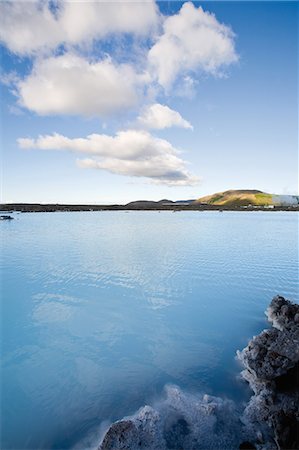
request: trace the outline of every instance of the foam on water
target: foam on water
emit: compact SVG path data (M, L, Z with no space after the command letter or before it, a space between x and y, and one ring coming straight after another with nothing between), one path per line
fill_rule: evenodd
M234 402L229 400L202 394L190 394L173 385L167 385L165 389L164 398L157 402L152 406L144 406L134 415L113 424L106 434L100 446L100 450L107 450L112 448L116 450L127 448L131 450L140 449L163 450L169 449L176 450L182 449L187 450L233 450L238 448L242 438L242 428L237 408Z

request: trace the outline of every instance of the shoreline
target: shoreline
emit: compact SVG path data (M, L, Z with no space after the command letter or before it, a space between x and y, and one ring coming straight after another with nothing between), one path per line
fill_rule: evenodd
M202 450L209 448L216 450L234 449L277 450L286 450L297 449L299 444L299 413L298 409L299 391L297 383L299 356L299 305L279 296L275 296L266 311L270 327L251 339L246 347L241 351L237 351L237 358L243 367L241 374L244 381L248 383L252 391L252 395L242 411L238 411L237 405L231 400L207 395L190 395L176 386L166 386L165 397L161 402L153 406L145 405L134 414L112 423L96 446L96 450L149 450L165 450L169 449Z
M80 204L76 205L63 204L15 203L8 203L4 204L0 204L0 212L18 212L23 213L46 212L89 212L112 211L171 211L175 212L188 211L217 211L221 212L228 211L255 212L253 211L275 212L280 211L295 212L299 212L299 205L293 206L274 206L273 208L256 206L227 206L205 205L162 205L143 207L137 207L126 205L84 205Z

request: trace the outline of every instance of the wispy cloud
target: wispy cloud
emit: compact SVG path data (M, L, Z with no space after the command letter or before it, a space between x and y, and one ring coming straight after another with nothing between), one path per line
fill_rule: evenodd
M71 139L59 134L40 136L36 139L26 138L20 138L18 141L20 147L25 149L56 150L66 150L78 153L88 154L93 157L77 161L78 166L82 168L91 168L105 170L113 173L135 177L144 177L150 179L153 183L165 184L172 186L193 185L199 182L199 178L191 174L186 168L186 163L179 156L179 151L172 146L168 141L155 137L148 132L137 130L129 130L119 132L114 136L99 134L93 134L84 138Z
M173 127L173 126L182 128L193 129L192 125L186 120L181 116L179 112L173 110L167 106L157 103L156 104L150 105L144 108L141 114L137 120L140 125L152 129L161 129Z

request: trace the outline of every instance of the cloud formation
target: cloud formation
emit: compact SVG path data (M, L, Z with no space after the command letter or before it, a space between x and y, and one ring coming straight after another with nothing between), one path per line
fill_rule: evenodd
M167 106L157 103L144 108L142 113L137 120L139 124L147 128L154 129L160 129L169 128L174 126L189 129L193 129L192 125L186 120L176 111L173 110Z
M7 1L0 3L0 40L12 51L22 55L32 55L33 63L31 73L12 80L13 92L17 97L19 105L40 115L77 115L107 117L120 112L130 110L146 99L146 92L156 92L152 97L171 93L171 89L176 81L175 95L187 95L194 91L196 86L196 72L215 74L238 59L234 46L234 35L230 28L218 22L214 15L204 11L201 7L197 8L190 2L184 3L179 12L173 16L163 17L153 0L126 2L122 0L114 2L92 1L72 1L58 0L56 6L48 1L13 2ZM173 125L188 128L188 123L174 112L167 110L157 103L139 118L146 127L159 129ZM149 31L156 30L156 42L152 44L153 34L140 45L134 46L130 40L126 40L127 45L126 50L121 50L106 39L112 36L130 33L149 36ZM87 56L83 44L94 40L97 49L92 56ZM121 62L126 51L126 64ZM59 46L58 56L53 50ZM157 24L163 22L163 31ZM3 79L9 78L5 73ZM103 42L109 43L107 48ZM104 47L110 55L104 52Z
M92 157L76 161L80 168L91 168L105 170L112 173L135 177L144 177L150 179L153 183L164 184L171 186L185 186L197 184L200 180L195 176L191 175L186 168L186 163L178 155L178 150L173 147L168 141L152 136L149 132L137 130L127 130L118 132L115 136L111 136L102 134L93 134L86 137L73 139L57 134L40 136L36 139L24 138L18 139L18 143L21 148L29 149L52 150L66 150L78 153L88 154Z
M148 77L146 74L137 74L129 64L116 64L108 57L103 60L90 62L83 58L73 54L67 53L60 56L43 59L38 59L34 65L32 73L26 78L17 82L16 86L20 105L40 115L63 114L90 116L97 115L102 117L123 110L128 109L137 104Z
M48 1L6 1L0 2L0 39L12 52L22 55L27 55L50 51L62 44L69 46L78 45L102 38L113 33L133 33L139 35L146 35L157 26L159 19L158 8L153 0L133 1L128 2L120 0L109 2L100 0L94 1L68 1L58 0L55 4Z
M28 73L25 63L19 75L4 74L3 80L9 83L18 100L18 105L39 115L75 115L105 118L139 110L137 120L138 130L119 131L113 136L102 134L92 134L84 138L72 139L59 134L40 136L36 139L19 138L19 147L46 150L66 150L87 156L77 161L78 167L99 169L119 174L136 177L144 177L156 183L171 185L192 185L198 183L198 178L189 173L184 160L180 158L178 150L167 141L156 137L143 130L152 129L160 130L174 126L193 130L192 125L177 112L162 103L168 94L189 95L196 89L198 75L202 72L214 75L220 74L223 68L237 61L233 33L229 27L220 23L213 14L196 7L190 2L184 3L178 13L171 16L162 16L154 0L104 1L33 0L29 2L0 1L0 41L12 52L20 56L30 57L31 66ZM148 105L149 99L154 104Z
M187 74L191 71L201 70L201 71L212 74L217 74L221 68L239 60L234 47L234 35L230 28L218 22L216 18L213 14L204 11L201 7L197 8L190 2L184 3L179 13L166 18L163 25L164 32L158 39L154 46L149 51L148 58L152 71L158 81L165 89L169 89L180 74Z

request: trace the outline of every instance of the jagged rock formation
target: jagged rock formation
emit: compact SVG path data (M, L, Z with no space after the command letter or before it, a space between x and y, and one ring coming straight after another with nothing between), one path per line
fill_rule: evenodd
M272 301L266 312L269 320L273 324L273 328L264 331L252 339L242 352L236 352L244 367L242 377L249 382L254 394L240 417L233 402L206 395L193 395L183 392L176 386L166 386L166 398L153 407L147 406L143 407L135 415L114 423L109 428L98 450L230 450L245 449L268 450L299 450L299 306L277 295Z
M152 408L148 406L144 406L134 418L126 419L116 422L109 428L100 447L100 450L116 449L131 450L141 448L147 448L155 450L159 450L162 438L156 430L156 425L160 418L158 413Z
M269 320L273 324L273 328L264 331L259 335L251 340L248 345L238 356L245 368L241 375L249 382L254 394L246 408L242 417L245 424L252 435L256 437L255 444L258 449L268 450L287 449L299 449L299 305L294 304L277 295L272 301L266 312Z
M241 439L240 435L241 425L233 402L206 395L193 395L182 392L177 386L167 386L166 391L166 398L153 407L144 406L136 415L114 423L109 429L98 450L164 450L168 449L177 450L228 450L237 449Z

